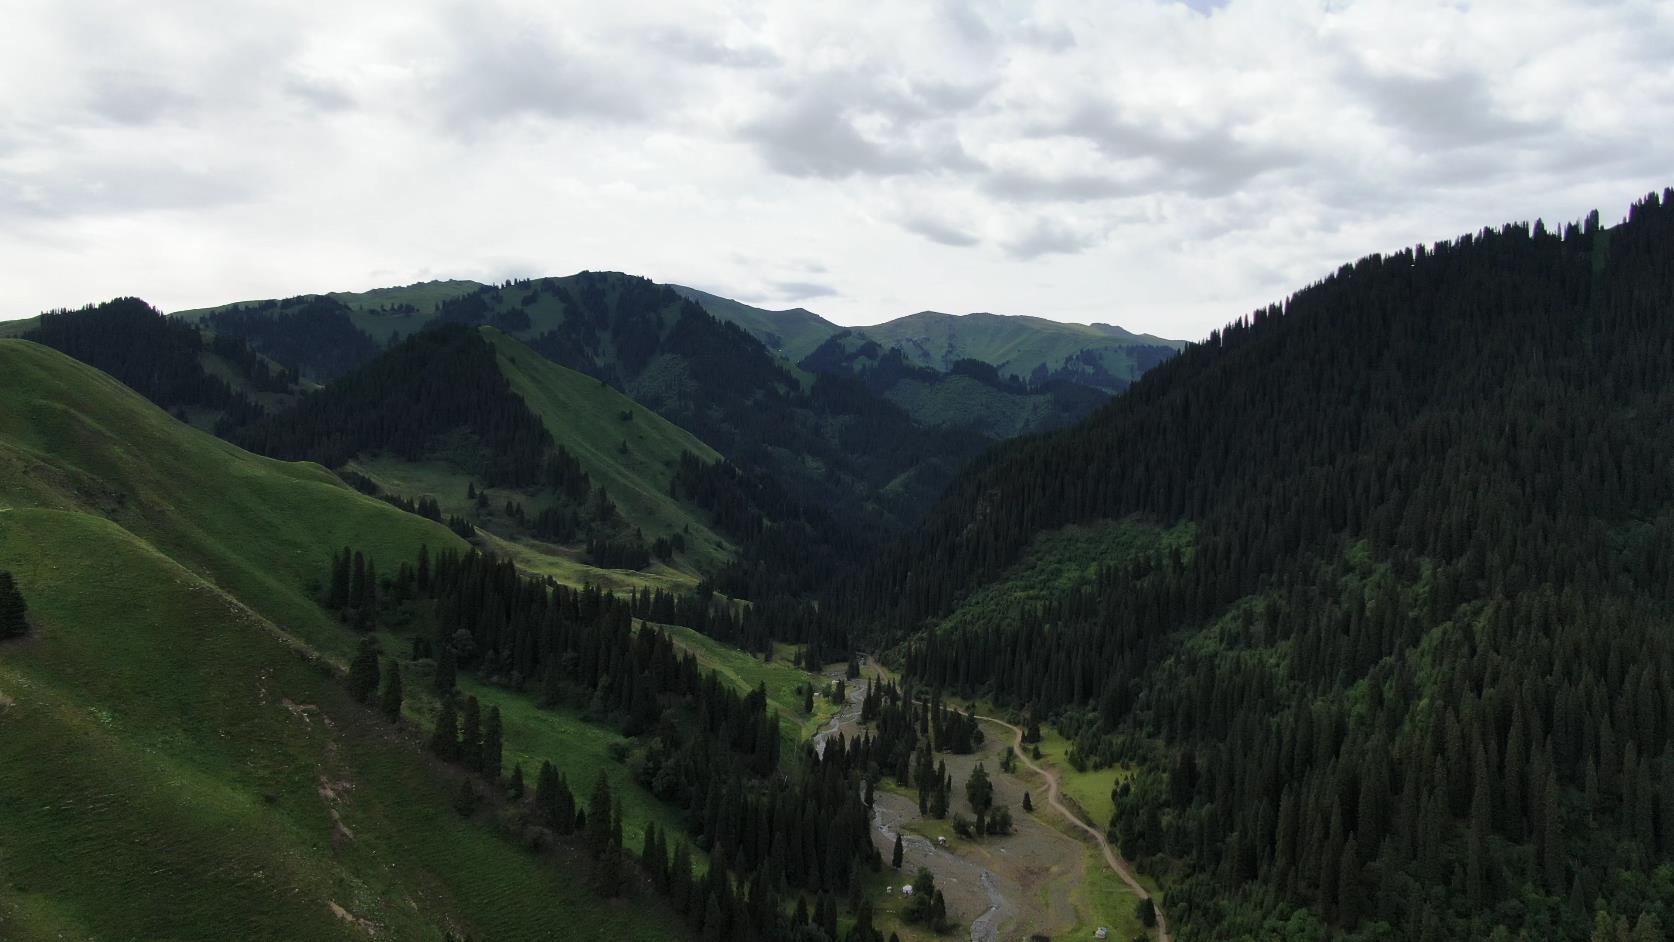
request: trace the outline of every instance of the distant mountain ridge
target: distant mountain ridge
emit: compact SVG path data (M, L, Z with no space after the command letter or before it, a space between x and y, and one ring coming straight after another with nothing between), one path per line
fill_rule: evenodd
M868 326L844 327L802 307L779 310L762 308L689 286L668 283L667 289L696 303L715 318L742 327L776 355L798 367L835 337L845 334L874 340L884 349L899 348L908 362L947 374L961 360L972 359L993 365L1003 376L1016 376L1034 386L1054 379L1075 381L1110 394L1121 390L1146 371L1181 350L1185 342L1132 332L1109 323L1078 324L1029 315L922 311ZM357 292L334 292L246 302L176 312L175 317L209 324L232 310L268 314L307 311L322 304L340 310L344 321L378 343L387 344L392 337L414 331L439 315L444 305L491 287L471 280L442 280Z

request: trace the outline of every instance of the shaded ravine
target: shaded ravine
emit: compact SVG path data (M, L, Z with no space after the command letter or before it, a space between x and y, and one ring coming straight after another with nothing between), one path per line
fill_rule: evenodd
M987 716L977 716L979 720L996 724L1011 730L1015 738L1015 750L1019 759L1046 780L1048 789L1047 800L1051 807L1067 820L1093 838L1103 853L1104 858L1112 869L1140 899L1152 899L1156 914L1158 935L1161 942L1170 942L1166 916L1149 891L1140 884L1129 863L1115 852L1104 833L1073 813L1062 802L1059 796L1059 784L1056 774L1033 761L1024 746L1022 729L1006 721Z
M929 870L941 886L971 884L980 887L989 902L988 908L971 922L971 942L998 942L998 931L1001 925L1015 916L1016 909L999 891L992 873L985 868L939 847L927 838L898 829L917 809L908 800L880 790L874 794L873 825L891 844L898 835L903 843L904 859L903 870L921 866ZM865 684L849 681L845 706L810 739L816 753L822 756L827 742L846 724L857 722L862 712L865 693ZM842 676L827 675L835 680Z

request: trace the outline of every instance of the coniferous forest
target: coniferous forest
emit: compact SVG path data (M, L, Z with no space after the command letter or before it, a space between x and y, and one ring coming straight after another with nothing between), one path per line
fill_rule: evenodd
M910 678L1058 718L1085 764L1133 763L1140 774L1120 787L1111 831L1125 853L1169 881L1168 909L1182 939L1339 933L1354 938L1586 937L1600 911L1634 923L1674 905L1674 638L1668 632L1674 553L1674 398L1674 192L1639 201L1621 226L1517 224L1360 262L1219 332L1158 368L1078 428L1000 448L966 473L916 532L843 578L828 602L901 648ZM1099 518L1196 526L1190 549L1103 565L1092 580L963 632L937 631L935 620L1019 558L1037 533Z

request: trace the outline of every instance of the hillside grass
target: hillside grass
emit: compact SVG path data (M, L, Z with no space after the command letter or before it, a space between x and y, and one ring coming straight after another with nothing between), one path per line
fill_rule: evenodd
M411 739L347 698L334 673L297 655L271 624L144 541L108 520L73 511L17 508L0 511L0 567L13 571L31 605L33 635L0 649L0 938L81 938L337 940L367 938L358 920L390 939L440 939L444 928L492 939L546 939L561 925L599 939L663 938L679 933L659 907L602 904L559 868L519 849L486 823L461 820L451 809L451 781L424 758Z
M768 706L780 715L782 727L797 744L808 740L840 710L840 705L820 695L819 690L830 681L826 678L808 673L795 665L795 648L777 645L774 660L768 661L682 626L656 625L658 629L665 631L678 646L691 652L702 667L713 670L730 681L737 690L747 692L762 687L766 690ZM815 685L815 706L812 714L802 711L803 698L800 689L810 683Z
M514 389L540 417L556 442L575 456L595 486L604 488L629 522L643 530L647 540L684 532L688 551L676 557L677 566L696 571L711 571L730 558L734 547L709 527L707 513L670 495L669 489L682 451L689 451L705 462L719 461L722 456L694 436L597 379L553 363L499 330L483 327L483 335L496 347L501 367Z
M486 821L464 822L450 807L456 774L426 759L415 734L383 723L347 698L329 662L352 648L356 638L316 605L314 588L339 545L369 549L386 574L419 550L464 544L443 528L350 490L318 466L261 459L180 424L103 374L38 345L7 340L0 348L0 567L14 572L30 605L33 635L0 646L0 938L362 939L368 926L387 938L438 939L445 928L493 939L550 939L558 925L600 939L668 938L683 934L659 902L616 903L596 899L570 869L528 854Z
M177 421L109 376L42 346L22 341L0 342L0 507L36 506L88 511L106 516L272 620L284 630L330 656L341 657L352 651L352 642L314 601L334 549L351 545L366 552L385 574L415 557L419 546L464 548L464 541L439 524L396 510L380 500L359 494L315 463L277 461L257 456Z

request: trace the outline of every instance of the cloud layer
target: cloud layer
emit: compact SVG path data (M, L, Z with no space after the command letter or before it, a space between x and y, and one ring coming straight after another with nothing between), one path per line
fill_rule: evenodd
M772 306L806 305L841 322L864 323L924 308L1030 313L1192 338L1357 256L1513 219L1576 217L1597 206L1613 217L1636 195L1674 182L1674 144L1658 131L1674 120L1674 9L1654 0L1470 3L1457 0L1142 0L1071 2L577 4L568 2L246 3L235 26L208 0L23 0L0 37L0 317L134 293L170 310L240 298L371 287L438 277L497 278L619 268Z

